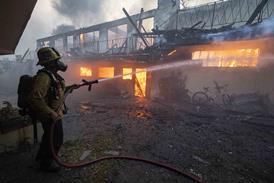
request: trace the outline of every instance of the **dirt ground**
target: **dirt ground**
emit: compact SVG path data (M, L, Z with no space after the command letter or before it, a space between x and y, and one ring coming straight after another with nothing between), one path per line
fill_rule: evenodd
M65 142L60 154L63 160L69 162L78 162L84 159L85 161L108 155L127 155L146 158L166 163L198 176L208 183L269 183L274 182L274 130L273 117L259 114L253 115L227 111L217 106L197 107L181 102L169 102L159 99L148 100L144 99L115 97L99 97L85 99L73 98L69 100L70 111L64 120ZM33 159L38 146L24 145L18 151L0 155L0 183L13 183L17 182L24 183L34 182L49 183L76 183L80 182L113 183L142 183L155 182L160 183L193 182L177 174L161 168L137 162L123 161L109 161L92 166L79 169L64 169L58 174L47 174L39 172Z

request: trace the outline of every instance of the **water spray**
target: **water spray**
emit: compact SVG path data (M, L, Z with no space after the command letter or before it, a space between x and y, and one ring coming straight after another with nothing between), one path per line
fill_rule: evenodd
M146 70L147 72L151 72L163 70L167 70L169 69L182 67L189 66L201 65L202 63L202 61L198 60L196 61L191 60L187 61L182 61L174 62L166 64L164 64L153 66L147 67ZM140 72L135 72L127 74L122 75L124 74L117 75L111 78L109 78L99 79L98 82L102 82L111 80L121 78L124 76L134 75L140 73L145 72L143 71L138 71Z
M58 121L54 121L52 124L51 129L50 141L51 151L53 155L53 157L57 164L58 164L63 167L68 168L80 168L97 164L104 161L111 160L127 160L141 162L164 168L171 171L179 174L186 178L187 178L195 182L202 183L204 183L202 179L190 173L183 171L176 167L159 162L131 156L108 156L96 159L96 160L85 162L83 162L72 164L64 162L59 158L54 149L53 139L54 137L54 130L55 126ZM74 85L67 90L64 96L64 101L65 101L68 95L75 89L77 89L84 86L88 86L88 91L91 91L92 85L95 84L112 79L119 78L123 77L123 75L118 75L113 78L102 79L90 81L82 80L83 83L82 83L78 85ZM197 61L197 62L190 61L188 62L179 62L149 67L148 66L147 71L151 71L149 72L155 71L173 68L176 67L201 64L202 63ZM63 102L62 102L57 111L58 112L59 112L63 109L62 104L63 106ZM136 73L132 73L132 74L136 74L139 72L134 72Z

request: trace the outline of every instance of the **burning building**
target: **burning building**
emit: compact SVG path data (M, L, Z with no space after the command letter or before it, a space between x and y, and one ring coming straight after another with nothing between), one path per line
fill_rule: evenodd
M273 122L273 109L265 105L274 100L273 85L274 52L272 46L274 42L274 0L224 0L189 8L182 6L180 0L158 0L158 8L145 12L142 8L139 14L131 15L124 8L125 18L59 34L37 40L37 48L52 46L60 51L64 60L69 66L67 71L63 75L68 85L82 81L81 86L88 86L90 92L92 83L101 83L92 88L92 95L80 89L68 98L67 103L70 108L69 114L64 118L65 142L59 155L62 160L75 163L88 161L102 156L136 154L146 157L148 155L174 162L189 173L209 182L273 182ZM132 176L124 163L118 165L102 163L95 167L80 170L79 174L72 171L64 171L64 176L54 176L43 180L47 181L60 182L82 181L103 182L108 181L125 182L135 180L146 183L146 177L153 182L185 182L175 176L170 176L147 167L148 171L140 165L134 166L130 163ZM4 106L0 111L4 118L0 120L1 133L0 138L1 146L0 151L7 151L12 143L24 143L31 139L30 118L21 119L17 109L12 107L11 103L5 101ZM31 155L28 145L27 156L5 155L2 161L15 170L23 170L14 174L9 168L2 168L0 173L3 180L9 182L17 180L23 182L42 179L30 168L21 168L21 164L29 160ZM38 136L33 127L35 144ZM19 71L27 72L20 66ZM42 128L38 125L38 131ZM0 47L0 52L4 50Z
M130 81L134 83L133 92L135 96L150 96L146 83L153 78L153 73L147 72L146 68L154 65L182 61L201 61L202 70L208 75L213 72L220 73L220 75L225 75L232 72L231 68L235 68L234 72L241 70L245 73L249 69L251 73L259 67L272 62L273 52L271 46L273 43L274 33L273 6L274 1L270 0L255 1L249 0L240 1L238 0L232 0L221 2L216 2L192 8L182 8L179 0L170 2L159 0L157 9L152 10L131 16L124 10L127 17L114 21L76 30L61 34L37 40L37 47L50 46L54 46L63 53L64 56L74 68L77 68L77 73L73 71L76 76L91 78L114 78L115 76L126 74L121 79L125 81ZM191 83L197 83L189 81L190 88L195 90L195 86L191 87Z

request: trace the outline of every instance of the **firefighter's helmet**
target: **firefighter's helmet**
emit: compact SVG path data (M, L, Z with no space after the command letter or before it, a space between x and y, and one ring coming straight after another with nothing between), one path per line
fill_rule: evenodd
M39 61L38 61L37 65L41 65L42 66L46 65L46 64L56 60L59 60L61 57L60 53L58 51L51 47L44 47L40 49L39 49L37 53Z

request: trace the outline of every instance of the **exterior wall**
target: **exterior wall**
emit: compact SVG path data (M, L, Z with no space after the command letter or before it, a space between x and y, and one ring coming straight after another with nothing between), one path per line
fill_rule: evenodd
M221 85L228 85L226 92L229 94L238 94L259 92L261 94L269 94L271 100L274 102L274 88L273 84L274 78L273 70L274 66L271 62L274 63L273 59L269 64L260 64L261 66L257 68L217 68L194 66L190 66L157 71L152 72L151 81L147 80L147 87L151 88L150 93L147 93L147 96L155 97L159 97L159 81L163 78L168 77L174 73L180 73L182 77L187 76L186 88L190 91L190 95L198 91L202 91L204 86L213 89L214 85L213 81L217 81ZM88 80L98 79L98 67L114 67L115 75L119 75L122 74L122 68L132 68L133 72L137 68L146 68L151 65L146 64L142 64L132 61L121 61L117 60L111 61L100 61L94 62L86 60L87 61L75 61L70 63L69 69L65 76L66 80L72 83L76 83L84 77L80 77L80 66L92 68L93 73L93 77L84 78ZM118 78L118 79L106 81L94 86L92 94L104 96L112 92L118 95L127 92L133 95L134 87L134 80L122 80L122 78ZM265 62L264 60L260 60L261 63Z
M108 47L107 48L108 33L108 29L104 28L106 29L101 29L99 35L99 52L101 53L107 51Z
M136 49L136 40L133 40L133 38L130 38L131 35L136 33L136 31L133 26L133 25L129 23L128 26L128 33L127 48L128 48L127 52L129 52ZM136 24L137 26L137 21L135 22Z
M172 76L172 73L180 73L180 78L176 79L182 79L186 76L187 78L186 87L189 91L190 98L195 92L202 91L204 87L209 87L210 91L209 95L214 97L215 93L214 87L214 81L218 82L222 86L227 85L225 92L226 94L233 95L256 93L264 95L268 94L269 97L272 103L274 102L274 95L273 91L274 89L273 85L274 75L272 71L274 67L273 65L268 68L253 69L241 68L209 68L195 67L191 67L162 71L153 73L152 97L159 97L159 83L163 78ZM181 91L177 91L179 97Z

